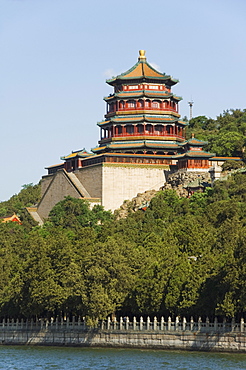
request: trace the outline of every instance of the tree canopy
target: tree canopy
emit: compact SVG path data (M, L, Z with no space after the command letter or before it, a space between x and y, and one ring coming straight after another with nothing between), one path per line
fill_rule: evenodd
M196 193L189 198L181 198L172 190L161 191L153 199L145 212L141 210L130 214L124 219L117 220L100 206L95 206L91 209L87 201L67 197L55 206L43 227L33 226L28 229L14 223L0 224L0 269L1 273L0 286L0 316L20 317L65 315L78 315L85 316L92 322L106 317L110 314L135 315L174 315L213 316L218 315L230 317L245 314L246 310L245 262L246 258L246 174L236 173L224 181L216 181L213 187L208 189L203 193Z
M192 133L194 133L195 137L208 142L206 149L219 156L237 156L245 158L245 148L246 140L245 136L246 132L246 109L242 110L238 109L233 109L225 111L214 120L205 116L199 116L190 120L187 130L187 138L191 137Z
M0 218L15 212L21 217L22 225L11 223L0 223L0 317L19 317L69 315L86 316L92 323L111 314L132 316L137 315L164 315L223 316L230 317L246 315L246 173L238 171L223 181L216 181L213 186L202 193L195 193L189 198L180 198L174 190L160 191L151 201L146 211L129 212L126 218L118 219L99 205L92 206L85 200L66 197L54 207L45 223L42 227L38 226L25 211L25 207L35 204L40 200L40 185L25 184L19 194L15 195L5 202L0 202ZM246 124L246 110L227 110L215 120L202 116L191 119L187 131L188 138L194 133L197 138L208 142L206 149L222 156L240 156L244 159ZM223 166L224 171L240 168L244 162L227 161Z

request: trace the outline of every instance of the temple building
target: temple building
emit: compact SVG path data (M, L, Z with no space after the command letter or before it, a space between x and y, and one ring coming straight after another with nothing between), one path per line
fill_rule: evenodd
M100 130L100 139L97 146L89 152L83 149L61 157L63 163L47 167L48 174L42 177L42 198L37 208L38 215L43 219L47 218L50 211L54 205L68 195L78 198L84 198L93 204L101 204L107 209L114 210L120 207L124 200L131 199L138 193L153 189L158 190L166 182L166 173L176 171L208 171L216 161L215 154L204 151L203 146L207 143L193 138L187 141L185 137L185 130L187 123L180 119L179 108L179 103L182 98L172 93L172 87L178 83L177 79L156 70L147 62L144 50L140 50L138 61L130 70L106 81L113 89L113 93L104 98L106 105L105 119L98 123Z
M9 222L15 222L19 224L20 225L22 225L22 223L19 217L19 216L14 213L13 215L6 217L2 217L0 218L0 222L6 223Z

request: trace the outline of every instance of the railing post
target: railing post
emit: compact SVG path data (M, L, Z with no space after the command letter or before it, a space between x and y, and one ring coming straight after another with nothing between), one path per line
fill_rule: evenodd
M107 319L107 330L110 330L111 320L109 316Z
M66 320L66 326L68 329L69 325L69 317L67 317Z
M119 326L120 326L120 330L124 329L123 328L123 319L124 318L120 317Z
M72 327L74 330L75 326L75 316L73 316L72 319Z
M150 330L150 318L148 315L147 320L147 330Z
M243 333L244 331L244 320L245 319L241 318L240 325L240 332Z
M140 320L140 330L143 330L143 318L141 315Z
M209 329L209 319L210 318L206 317L206 331L210 330Z
M172 330L171 329L171 318L169 315L168 320L168 331Z
M133 320L133 330L136 330L136 318L134 315Z
M116 330L117 328L117 321L115 315L113 318L113 329Z
M2 324L3 329L5 326L5 319L4 317Z
M165 321L164 322L164 318L162 315L160 323L160 328L163 332L164 329Z
M43 328L43 318L41 318L40 323L41 331Z
M226 329L226 319L224 316L223 321L223 330L225 333Z
M183 331L187 330L186 329L186 319L187 318L183 317Z
M214 322L214 331L217 331L218 329L218 321L217 317L215 317Z
M104 320L102 318L101 323L101 330L104 330Z
M198 322L198 331L202 330L201 329L201 325L202 321L200 316L199 315Z
M21 320L21 329L23 329L24 323L23 317Z
M234 329L235 323L235 318L233 317L231 321L231 330L233 333Z
M179 318L180 317L176 316L175 323L175 330L178 330L179 328Z
M87 328L86 318L84 316L83 318L83 330L86 330Z
M193 316L191 316L190 323L190 330L193 331L194 327L194 321Z
M129 328L129 318L127 315L126 320L126 330L130 329Z
M157 318L155 315L153 323L153 328L155 332L157 329Z

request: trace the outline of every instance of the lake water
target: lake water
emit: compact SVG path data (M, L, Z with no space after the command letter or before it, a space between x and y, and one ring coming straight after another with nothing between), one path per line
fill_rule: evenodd
M225 354L215 353L152 350L126 349L110 349L88 348L66 348L56 347L6 346L0 346L0 369L9 370L53 370L57 369L62 370L124 370L134 370L177 369L184 370L197 369L201 370L238 369L246 369L246 354Z

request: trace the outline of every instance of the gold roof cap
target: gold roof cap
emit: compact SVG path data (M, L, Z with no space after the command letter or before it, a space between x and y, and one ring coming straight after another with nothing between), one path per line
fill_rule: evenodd
M138 60L141 61L146 61L145 50L139 50L139 56Z

